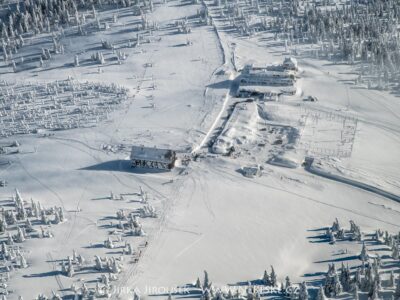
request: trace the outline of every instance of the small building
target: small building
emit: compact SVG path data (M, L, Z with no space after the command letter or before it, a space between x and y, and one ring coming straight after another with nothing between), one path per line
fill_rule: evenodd
M241 168L240 172L241 172L243 176L250 178L260 177L262 174L263 167L259 165L254 165L256 166L246 166Z
M297 60L293 57L286 57L283 62L282 65L285 70L298 71L298 64Z
M131 151L130 160L131 158L132 167L159 169L169 170L175 167L176 158L176 152L172 150L166 149L155 148L140 146L133 146Z

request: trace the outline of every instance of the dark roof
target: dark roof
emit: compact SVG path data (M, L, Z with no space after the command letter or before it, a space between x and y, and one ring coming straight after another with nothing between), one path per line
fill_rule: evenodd
M131 152L130 158L133 159L143 160L150 161L155 161L165 163L170 163L176 160L176 152L172 150L166 149L155 148L140 146L133 146Z

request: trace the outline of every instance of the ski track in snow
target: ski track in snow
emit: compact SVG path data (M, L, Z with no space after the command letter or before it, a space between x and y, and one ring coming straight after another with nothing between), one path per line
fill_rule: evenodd
M384 219L385 216L393 216L389 213L381 216L378 214L374 215L372 210L358 210L349 205L337 205L334 199L329 198L330 201L323 201L313 197L307 196L307 192L302 192L301 185L306 184L302 177L311 178L319 184L316 189L323 189L323 185L336 187L340 189L357 190L359 194L370 193L371 191L359 189L356 184L345 184L345 180L327 181L301 170L292 177L282 170L282 175L277 172L271 172L271 177L262 182L258 179L250 179L243 176L232 169L236 162L230 158L214 157L214 161L210 162L208 158L200 158L198 162L191 161L191 165L182 170L187 174L169 173L168 175L138 174L129 171L125 161L119 160L118 165L114 171L106 169L101 172L110 176L110 185L114 188L126 187L131 192L134 185L142 186L159 200L161 208L157 208L158 218L143 239L148 246L137 243L137 250L142 251L138 263L127 264L115 285L116 289L135 285L142 273L152 271L146 269L147 263L162 252L164 246L168 246L168 231L186 234L193 238L171 257L171 261L178 261L199 244L204 243L203 238L208 237L206 232L196 232L189 226L181 228L173 224L175 213L184 214L199 207L199 213L204 213L206 219L215 222L220 219L218 214L222 215L217 196L225 196L214 194L213 186L211 180L226 180L228 189L230 184L237 186L243 181L261 187L260 191L275 190L292 198L315 203L315 206L324 206L364 218L395 227L400 228L400 224L394 223ZM193 88L199 88L203 96L198 98L202 104L189 126L172 124L168 126L161 121L152 119L152 124L146 124L143 120L150 119L154 112L160 116L177 111L185 104L185 100L180 102L168 102L159 108L134 115L140 108L134 105L139 101L146 101L149 93L149 87L143 87L149 81L155 82L151 68L144 67L143 72L138 73L132 95L117 117L105 126L112 130L102 132L92 128L87 128L81 133L80 138L73 138L75 134L62 133L58 136L49 136L44 139L77 151L83 156L87 156L98 165L109 162L110 158L103 150L92 145L100 140L111 144L131 139L133 143L138 142L130 136L126 137L119 130L126 125L133 131L138 128L142 130L138 136L145 130L159 130L183 134L185 143L192 145L192 149L189 154L199 154L203 151L207 153L208 143L228 111L233 97L234 81L234 73L237 69L235 55L231 53L229 46L231 42L235 41L237 45L253 50L257 47L271 53L276 48L263 46L259 42L255 43L249 39L236 36L218 28L229 23L214 17L214 5L210 5L211 1L201 0L201 6L209 9L214 25L203 28L196 26L194 30L200 29L198 36L203 51L202 55L208 55L207 51L211 49L218 49L217 68L206 59L201 68L207 72L207 77L200 82L190 77L183 79L184 83ZM69 221L61 244L43 253L47 259L47 264L54 273L54 278L60 292L63 296L68 292L63 283L68 282L68 278L63 279L60 275L58 260L53 260L53 255L59 255L60 250L67 245L76 245L82 238L82 234L94 227L98 228L97 220L92 220L89 214L81 215L79 208L89 194L92 182L88 181L84 183L75 203L67 202L67 198L56 189L42 180L43 176L35 176L35 172L29 169L22 158L17 157L18 164L26 175L57 198L67 215ZM354 117L362 123L382 130L383 134L397 142L400 142L400 130L398 126L400 115L396 109L398 104L390 102L391 99L380 92L364 89L351 89L351 95L358 95L368 103L361 107L360 101L353 103L348 95L350 90L347 88L347 110L334 111L337 115ZM329 106L318 103L313 104L286 101L278 104L289 106L297 106L312 111L329 113L333 111ZM326 76L337 81L344 78L322 70L320 66L307 59L300 58L299 63L312 69L320 79ZM178 16L173 15L161 16L168 19L163 21L161 28L170 33L169 22L181 19L179 13L186 8L182 7L176 8ZM400 211L385 204L379 203L368 201L368 204L399 215ZM152 62L156 52L133 53L142 56L138 61L143 63ZM77 26L73 26L65 30L66 40L72 45ZM171 177L172 182L163 188L149 182L153 179L166 179ZM394 172L382 179L398 185L395 171L381 169L381 173ZM50 35L41 41L34 36L24 40L27 45L37 42L51 43ZM81 74L79 69L71 68L65 72L72 72L75 78L84 77L86 73ZM366 167L364 173L358 170L358 174L367 176L368 172L372 173L377 170L372 167ZM370 118L371 111L383 112L384 117ZM224 80L231 81L221 88L214 88L209 86L220 83ZM140 122L133 124L129 123L132 114L145 124ZM287 183L290 179L292 186L301 187L295 191L291 191ZM170 91L173 87L173 80L164 82ZM76 206L75 211L67 210L64 205L72 205ZM71 47L66 47L66 52L71 55L76 52ZM37 77L41 73L58 67L35 71ZM111 295L111 299L120 299L121 293ZM0 174L10 169L11 163ZM85 224L80 224L79 219L86 220ZM281 58L280 49L279 54L272 56ZM277 176L286 180L275 180ZM224 76L220 76L219 71L224 72ZM213 35L206 32L213 30ZM150 20L154 17L150 12ZM108 63L104 68L112 66ZM175 212L175 208L183 209ZM224 160L230 160L226 165ZM179 34L175 39L179 41ZM203 91L203 82L206 86ZM171 145L176 146L166 139ZM346 169L342 167L344 174ZM378 192L378 196L384 195ZM108 80L114 79L110 76ZM166 142L163 140L155 142Z
M241 180L250 181L257 185L289 194L295 196L304 200L310 201L337 209L349 212L356 215L360 216L386 224L394 226L400 228L400 223L396 224L371 216L358 212L354 210L343 207L338 206L330 203L325 202L306 196L293 192L263 183L257 182L250 179L245 178L241 178ZM211 168L222 176L225 176L236 179L241 175L233 175L223 171L221 167L213 166Z

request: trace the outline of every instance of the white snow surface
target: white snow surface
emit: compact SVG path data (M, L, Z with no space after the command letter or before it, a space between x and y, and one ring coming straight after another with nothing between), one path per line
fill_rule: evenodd
M85 37L73 36L65 38L65 56L55 56L49 69L40 71L6 72L0 75L3 80L39 82L62 80L70 76L77 80L119 84L130 89L131 98L106 121L95 127L54 132L52 136L34 135L16 136L1 140L2 145L17 139L21 145L17 154L1 155L0 179L7 179L8 186L0 188L0 200L9 199L17 187L25 198L39 200L46 207L63 206L68 222L53 227L54 239L30 239L22 245L30 268L17 270L12 274L9 285L13 292L7 299L32 299L38 294L69 288L72 283L94 280L99 276L83 272L73 278L57 275L57 261L72 255L73 248L90 260L95 255L121 255L118 251L90 246L104 241L110 236L106 228L118 209L134 210L139 207L137 195L126 201L108 200L109 193L134 195L141 187L148 192L150 201L160 215L157 219L146 218L141 220L147 236L128 238L135 248L143 251L137 264L126 261L117 286L122 287L136 287L144 294L152 294L150 287L172 287L194 282L206 269L215 285L227 285L259 278L265 269L273 265L281 282L288 274L295 283L327 271L327 265L347 248L347 256L360 254L361 244L346 242L334 244L313 242L315 230L330 225L336 216L345 226L352 219L367 233L379 228L396 234L400 228L400 204L375 194L307 173L301 166L304 157L309 155L317 158L323 168L379 187L400 195L400 104L398 97L385 91L368 90L342 83L354 77L346 65L328 65L323 61L299 57L298 61L303 71L299 82L303 95L315 95L320 101L306 104L299 95L284 98L281 102L239 102L231 94L233 71L228 58L224 64L223 58L232 42L236 43L236 65L254 60L262 64L271 64L284 59L283 46L270 45L255 38L238 38L223 31L217 36L212 26L193 26L190 35L178 34L167 26L178 20L195 15L201 5L186 4L174 0L157 6L149 18L158 22L163 30L153 32L160 40L129 49L129 57L121 66L108 61L100 74L93 65L69 67L78 52L82 58L90 55L90 48L98 46L102 38L121 40L127 37L126 27L138 17L121 17L117 27ZM168 172L130 168L129 155L130 145L143 145L177 150L181 155L189 155L194 148L199 158ZM262 164L264 168L262 177L246 178L238 172L243 165ZM204 137L213 136L216 140L211 149L215 154L226 154L231 146L235 147L236 156L209 155ZM354 124L358 124L343 138L346 127ZM120 292L121 299L131 299L131 295ZM39 40L50 43L45 35ZM194 43L185 47L188 38ZM33 45L28 51L39 51ZM153 67L143 67L150 62ZM349 261L350 266L359 262ZM222 26L217 19L216 27Z

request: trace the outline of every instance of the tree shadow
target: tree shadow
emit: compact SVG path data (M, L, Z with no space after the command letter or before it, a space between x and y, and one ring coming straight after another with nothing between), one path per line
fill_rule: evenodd
M231 284L233 283L228 284L228 286L248 286L250 284L252 286L263 286L265 285L262 279L253 279L255 280L243 281L238 282Z
M330 259L326 260L317 261L314 263L330 263L341 262L354 260L358 260L360 256L354 255L350 256L344 257L334 259Z
M23 275L24 278L37 278L50 277L60 275L62 275L62 272L60 271L48 271L50 272L36 273L38 274Z

